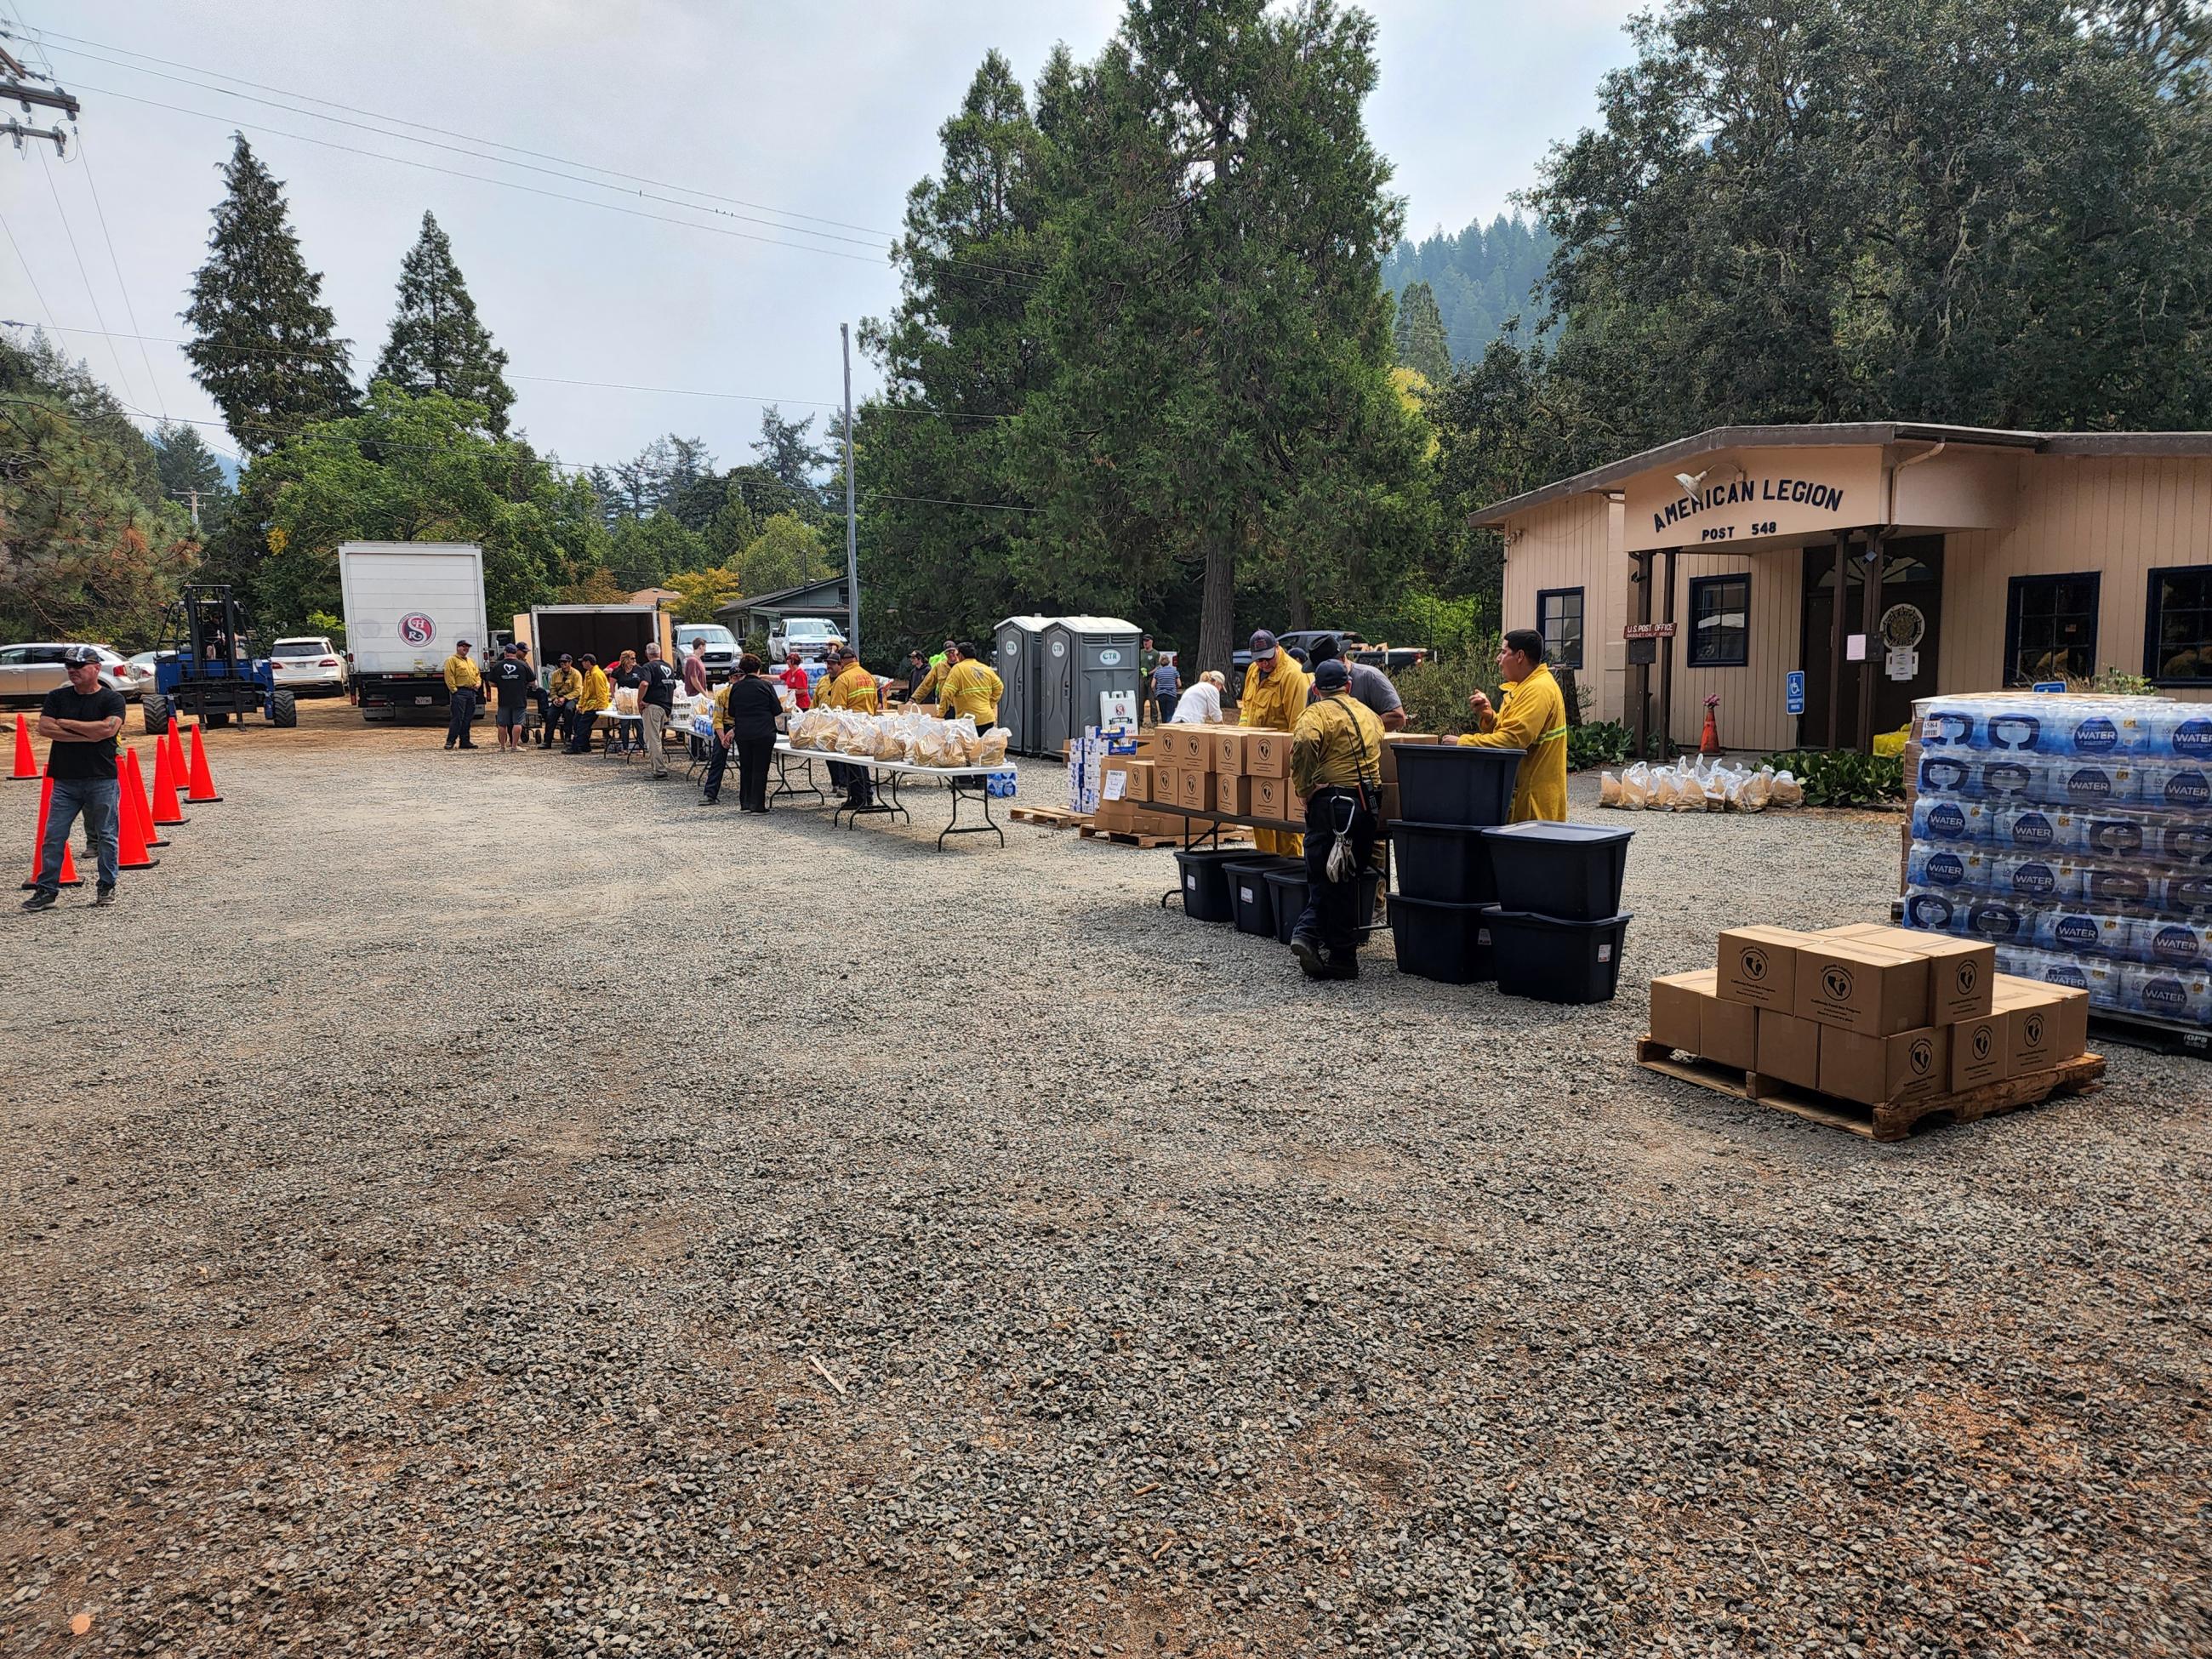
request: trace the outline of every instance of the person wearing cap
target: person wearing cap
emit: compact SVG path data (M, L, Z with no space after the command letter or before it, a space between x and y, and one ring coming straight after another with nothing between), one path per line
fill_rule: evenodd
M1162 655L1155 647L1152 636L1147 633L1141 635L1138 656L1139 726L1148 724L1146 706L1155 695L1154 676Z
M1388 675L1376 667L1343 659L1340 643L1333 635L1322 635L1311 647L1310 658L1315 674L1324 661L1342 659L1348 672L1350 694L1377 716L1385 732L1401 730L1408 722L1400 695Z
M477 664L469 655L472 642L464 639L457 641L454 652L443 664L444 681L449 691L449 723L444 748L474 748L471 729L481 692L482 675Z
M1460 745L1520 749L1524 751L1518 766L1509 822L1539 820L1564 822L1567 815L1567 718L1563 692L1544 660L1544 641L1536 630L1522 629L1505 633L1497 659L1502 685L1502 705L1493 712L1486 695L1479 690L1468 698L1480 730L1458 738Z
M780 678L781 685L793 692L795 708L802 712L810 709L811 703L811 680L798 651L793 649L787 651L785 666Z
M834 656L835 676L824 679L821 702L825 708L874 714L878 712L879 700L874 677L861 666L854 650L850 646L839 647ZM872 772L866 767L833 762L828 763L832 782L845 787L848 806L863 807L872 804Z
M665 732L673 715L674 690L680 682L678 672L664 659L659 644L652 641L645 648L645 661L640 672L640 710L645 751L649 758L652 778L663 780L671 775L665 757Z
M490 674L495 700L495 733L501 750L520 752L523 744L523 734L535 678L516 642L503 646L499 660L492 665Z
M550 676L548 715L540 732L539 747L550 748L556 738L564 738L571 732L583 684L583 676L574 666L572 653L562 653Z
M37 720L35 733L51 740L46 774L50 794L32 893L21 908L33 913L56 904L70 830L81 815L96 859L95 907L112 905L118 877L120 793L116 741L127 709L121 693L100 681L101 659L96 647L82 644L67 646L63 656L67 684L46 694Z
M926 704L938 700L945 678L958 653L957 641L949 639L945 641L944 649L928 659L927 671L909 697L915 704Z
M941 686L939 714L947 719L969 716L980 733L996 723L998 708L1004 693L1003 680L994 669L979 659L972 642L962 642Z
M1255 631L1250 637L1250 662L1243 685L1239 722L1242 726L1291 732L1308 705L1310 685L1308 676L1279 647L1274 635L1265 629ZM1261 852L1294 858L1302 854L1302 837L1294 834L1257 829L1254 832L1255 848Z
M1219 670L1206 670L1180 697L1169 724L1220 725L1223 716L1221 697L1226 685L1225 677Z
M581 656L581 684L568 751L573 754L589 754L593 731L599 714L612 705L612 689L608 678L592 653Z
M1357 978L1359 879L1370 862L1378 829L1382 727L1379 718L1351 692L1349 665L1333 657L1316 665L1312 701L1301 714L1291 734L1289 776L1291 791L1306 803L1304 850L1308 882L1306 907L1292 930L1291 946L1310 979ZM1351 861L1344 880L1331 879L1331 852L1340 840L1349 842Z

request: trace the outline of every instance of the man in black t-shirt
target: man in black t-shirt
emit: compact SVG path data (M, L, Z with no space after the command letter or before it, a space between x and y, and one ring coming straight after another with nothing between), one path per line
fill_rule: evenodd
M510 641L503 649L500 660L492 668L489 677L496 699L495 721L499 748L520 752L527 714L536 678L518 645Z
M665 733L672 715L676 672L662 657L658 643L646 647L646 659L641 680L640 698L647 752L652 763L652 775L657 779L670 775L664 750Z
M116 738L123 723L126 703L119 692L101 684L100 654L91 645L72 645L64 653L69 684L46 695L38 720L36 733L52 740L47 765L50 800L32 896L21 907L27 911L43 910L57 902L64 854L71 827L82 814L97 860L96 907L112 904L118 874L118 838L120 798Z

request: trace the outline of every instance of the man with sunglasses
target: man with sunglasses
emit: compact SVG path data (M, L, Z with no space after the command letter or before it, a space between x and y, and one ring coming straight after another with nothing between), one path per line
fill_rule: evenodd
M121 693L101 683L100 653L89 645L71 645L63 653L69 684L47 693L38 717L36 734L52 740L46 767L52 795L32 894L21 908L33 913L52 907L58 901L63 859L70 830L82 815L97 862L96 908L112 905L118 878L119 795L116 738L123 724L126 705Z

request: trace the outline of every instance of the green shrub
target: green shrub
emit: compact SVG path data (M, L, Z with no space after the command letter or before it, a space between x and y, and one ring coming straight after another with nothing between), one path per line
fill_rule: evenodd
M2093 678L2073 676L2066 677L2065 683L2070 693L2114 696L2152 696L2156 689L2154 681L2145 677L2126 672L2113 665L2107 665Z
M1592 767L1611 765L1625 760L1630 752L1632 736L1626 724L1617 721L1588 722L1571 728L1566 740L1569 770L1582 770Z
M1768 755L1762 763L1792 773L1804 790L1807 805L1815 806L1870 806L1901 798L1905 788L1900 758L1869 756L1850 750L1799 750Z
M1502 697L1494 666L1497 647L1494 636L1486 645L1477 645L1453 659L1429 659L1397 675L1395 681L1408 718L1408 730L1450 736L1474 729L1475 720L1468 702L1472 692L1481 689L1495 706Z

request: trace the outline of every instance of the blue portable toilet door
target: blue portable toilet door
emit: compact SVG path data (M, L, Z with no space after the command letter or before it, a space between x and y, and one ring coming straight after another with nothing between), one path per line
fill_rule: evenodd
M1056 753L1088 724L1075 706L1079 655L1077 639L1066 629L1055 626L1046 630L1043 644L1043 682L1041 694L1042 746L1048 754Z
M1030 681L1024 631L1016 625L1001 628L996 639L996 668L1005 686L1000 710L1000 723L1009 730L1009 749L1020 753L1028 751L1036 735L1030 714Z

